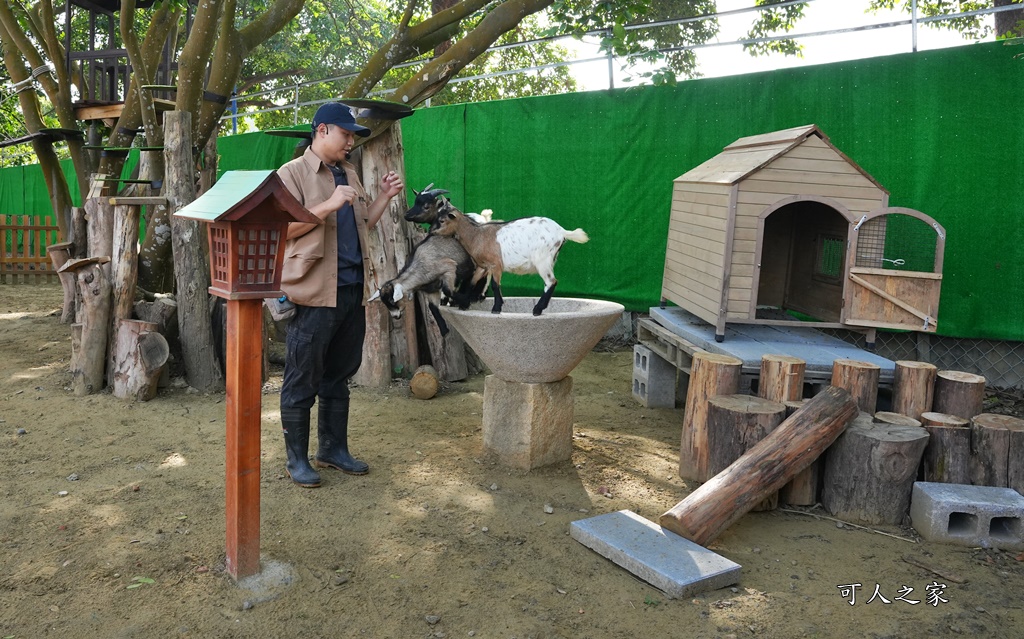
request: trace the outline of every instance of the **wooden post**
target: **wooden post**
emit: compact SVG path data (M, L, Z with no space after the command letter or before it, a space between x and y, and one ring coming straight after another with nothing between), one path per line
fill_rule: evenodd
M262 300L258 299L227 300L226 433L226 570L236 580L259 573L260 525L260 452L262 341Z
M78 284L79 293L83 300L83 307L80 319L81 328L80 349L73 357L72 384L76 396L86 395L104 389L104 372L107 359L106 354L111 288L110 282L102 266L110 260L107 256L68 261L62 268L63 271L74 273Z
M729 467L705 483L659 518L660 525L701 545L706 545L767 496L780 488L818 456L834 441L857 411L856 403L844 389L830 387L807 402L803 409L791 416Z
M679 474L681 478L706 482L708 476L707 423L707 403L710 398L717 395L730 395L738 392L742 361L730 356L698 351L693 354L690 374L690 378L684 410L680 449Z
M796 411L796 406L790 408L787 402L802 402L804 377L806 366L806 361L791 356L772 354L767 354L762 357L758 391L759 396L768 400L782 403L787 406L786 417ZM816 503L818 478L820 469L820 462L816 459L812 464L798 474L773 497L776 504L780 501L793 505L812 505Z
M762 356L759 381L758 396L773 402L782 402L800 400L803 396L803 386L806 362L798 358L790 356L773 354L767 354Z
M118 323L123 320L130 320L132 316L137 278L137 252L139 232L139 207L135 206L113 205L112 199L109 203L113 206L113 245L111 277L113 294L113 300L109 335L110 345L108 356L108 368L110 376L114 374L115 353L118 336Z
M971 432L968 421L958 417L932 412L924 412L921 416L921 424L929 434L929 439L924 452L922 467L922 481L961 484L970 484L970 468Z
M870 363L847 359L836 359L833 365L832 385L848 390L856 400L861 411L871 414L876 412L880 367Z
M982 412L985 391L986 379L982 376L960 371L944 370L938 372L935 378L933 411L958 416L969 419Z
M63 325L75 322L75 313L76 285L74 275L69 272L59 272L60 267L70 260L73 247L71 242L50 244L47 248L54 270L58 271L58 275L63 291L63 303L60 321Z
M785 418L786 409L783 404L758 397L737 394L715 396L708 401L707 414L708 458L708 474L714 476L729 466L779 425ZM773 493L752 509L756 511L773 510L778 506L778 493Z
M908 510L912 489L929 435L923 428L875 423L852 423L827 453L821 503L832 514L843 519L874 524L901 524Z
M1012 416L987 413L981 413L971 418L971 440L970 471L971 483L977 485L1013 488L1019 492L1024 492L1024 420Z
M895 362L893 388L892 411L898 413L903 414L918 420L923 412L928 412L932 410L934 384L937 372L937 367L929 363L902 360Z

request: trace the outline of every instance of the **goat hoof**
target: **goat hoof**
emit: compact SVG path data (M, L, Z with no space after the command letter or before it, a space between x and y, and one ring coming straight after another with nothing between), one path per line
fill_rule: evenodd
M543 309L539 309L535 308L533 311L533 315L536 316L541 316L543 311Z

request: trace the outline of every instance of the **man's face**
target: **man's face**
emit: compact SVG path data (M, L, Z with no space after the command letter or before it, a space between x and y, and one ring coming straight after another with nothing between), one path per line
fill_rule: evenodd
M353 133L339 126L331 124L321 124L318 128L318 138L320 142L319 146L322 152L323 158L329 162L336 163L344 159L353 146L355 137Z

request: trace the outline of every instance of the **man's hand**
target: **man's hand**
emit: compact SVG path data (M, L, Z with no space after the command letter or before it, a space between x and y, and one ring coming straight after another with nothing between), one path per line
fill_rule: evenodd
M401 178L393 171L391 171L381 179L380 190L381 195L389 199L392 198L404 190L404 184Z
M350 186L344 185L337 185L331 196L326 202L330 207L330 211L334 211L339 209L346 204L353 202L357 196L355 189Z

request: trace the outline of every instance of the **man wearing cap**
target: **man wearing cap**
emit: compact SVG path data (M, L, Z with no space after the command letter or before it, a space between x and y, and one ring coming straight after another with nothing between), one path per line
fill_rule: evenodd
M371 130L356 123L350 108L334 101L318 108L312 123L312 143L301 156L283 165L277 172L291 193L312 213L323 220L324 224L294 223L289 225L281 287L297 308L287 331L285 372L281 395L281 417L287 456L286 471L294 482L304 487L320 486L320 476L309 463L310 409L318 399L318 449L314 461L317 467L334 468L346 473L360 475L368 472L368 465L350 455L347 442L349 403L348 381L360 366L365 328L364 304L370 292L371 264L366 253L367 231L377 223L391 199L405 189L401 178L392 171L382 178L378 197L370 202L348 158L356 135L367 137Z

